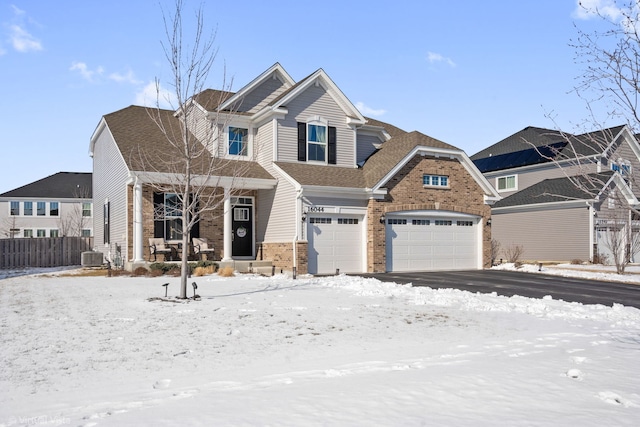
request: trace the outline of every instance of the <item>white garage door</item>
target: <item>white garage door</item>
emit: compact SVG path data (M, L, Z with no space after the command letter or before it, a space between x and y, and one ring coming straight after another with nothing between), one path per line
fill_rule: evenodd
M442 212L431 213L427 211L421 214L412 213L387 215L386 228L386 271L423 271L475 269L480 268L479 255L479 217L454 213L447 216L442 216Z
M310 274L334 274L338 268L341 273L363 273L363 216L331 214L308 217L308 268Z

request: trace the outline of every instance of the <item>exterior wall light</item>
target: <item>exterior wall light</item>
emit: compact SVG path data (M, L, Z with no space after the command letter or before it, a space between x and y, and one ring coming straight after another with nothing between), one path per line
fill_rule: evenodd
M384 214L382 214L382 216L380 218L380 223L383 224L384 224L386 219Z

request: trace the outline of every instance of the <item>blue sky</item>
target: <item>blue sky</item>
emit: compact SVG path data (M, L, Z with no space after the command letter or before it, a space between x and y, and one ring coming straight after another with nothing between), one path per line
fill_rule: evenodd
M218 60L210 76L209 87L221 88L223 75L233 79L233 90L237 90L277 61L298 81L322 67L352 102L365 114L409 131L416 130L465 150L470 155L530 125L571 131L588 117L585 103L571 92L581 71L569 42L577 36L576 25L583 30L595 29L597 21L578 11L577 0L469 1L432 0L426 1L290 1L236 0L232 2L204 0L206 26L217 29ZM60 171L92 171L92 161L88 154L89 139L103 115L143 101L145 91L156 77L166 84L170 76L160 42L166 41L160 4L171 14L174 1L140 0L84 1L0 0L0 156L0 194ZM198 2L186 1L185 15L190 21ZM609 5L610 0L589 0L589 4Z

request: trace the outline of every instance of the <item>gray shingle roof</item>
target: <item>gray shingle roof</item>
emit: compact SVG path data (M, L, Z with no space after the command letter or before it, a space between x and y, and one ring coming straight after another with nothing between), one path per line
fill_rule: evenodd
M92 198L92 173L78 172L59 172L57 173L23 186L1 194L0 197L33 198L65 199L84 198Z
M176 148L171 146L166 137L154 120L154 115L160 119L168 132L180 132L181 126L179 119L175 117L172 111L136 106L131 106L104 116L104 118L129 169L133 171L140 171L170 173L176 172L181 173L184 169L176 165L176 159L180 159L181 155ZM214 162L214 175L221 176L237 176L238 163L222 159L212 159L207 150L193 165L194 174L208 175L211 170L210 165ZM242 174L244 178L274 179L271 175L256 162L242 162Z
M366 186L364 179L364 175L361 169L319 165L315 165L304 163L282 162L278 162L275 164L300 184L304 186L308 185L321 186L351 188L365 188Z
M604 173L587 175L586 177L575 176L571 178L581 180L585 189L579 189L573 181L567 177L544 180L509 196L495 203L492 208L498 208L518 206L568 201L573 200L592 200L602 187L612 176L613 172L609 171Z
M363 167L365 181L368 187L372 187L376 184L404 158L408 154L416 147L420 146L458 150L458 148L423 134L417 131L404 133L394 137L382 144L381 148L369 158Z
M565 133L553 130L533 127L528 127L471 156L471 160L478 165L485 165L480 168L483 172L506 169L533 164L550 162L552 159L534 155L528 157L531 161L515 165L506 160L513 158L508 154L525 153L535 151L534 146L539 148L549 146L554 148L546 151L555 153L547 157L554 157L558 160L589 156L599 155L603 153L605 148L612 142L614 137L625 127L621 125L607 129L576 135ZM485 167L490 158L492 167ZM504 166L502 165L499 156L505 159Z

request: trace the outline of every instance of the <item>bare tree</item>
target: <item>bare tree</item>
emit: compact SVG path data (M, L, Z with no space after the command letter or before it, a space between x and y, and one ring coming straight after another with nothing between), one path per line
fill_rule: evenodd
M70 211L64 212L60 208L60 216L57 222L60 237L71 236L82 236L82 232L88 223L91 213L86 214L85 204L91 203L91 188L83 187L78 186L74 191L73 196L75 200L70 205Z
M169 16L163 11L164 24L167 41L162 44L167 61L171 69L169 96L162 91L160 80L156 79L156 107L150 111L150 116L162 134L163 148L144 149L140 147L136 154L138 163L149 179L144 180L156 191L175 195L175 199L168 208L181 218L181 229L177 233L181 238L181 281L180 298L187 298L188 260L191 231L199 219L206 213L210 219L220 215L225 199L238 192L238 182L251 166L246 156L242 159L225 156L223 130L233 116L232 108L221 112L217 107L231 95L230 85L223 81L223 91L205 91L208 77L216 59L217 51L214 45L216 35L215 31L205 34L205 23L202 5L195 13L194 32L191 39L184 34L183 0L176 0L174 13ZM160 107L169 102L172 112ZM201 107L205 107L207 111L203 112Z
M17 220L16 216L9 216L11 217L4 218L2 226L2 233L8 238L14 239L20 230L17 224Z
M588 113L581 127L599 130L572 134L558 129L557 133L565 144L553 147L537 148L539 154L557 165L585 199L593 200L601 227L607 228L606 239L602 242L610 251L619 274L623 274L627 265L639 249L637 233L640 216L640 206L634 203L633 194L622 194L625 189L636 193L640 187L640 165L636 158L622 158L615 155L617 147L614 142L623 132L627 138L636 139L635 133L640 126L639 96L640 92L640 43L639 25L640 9L636 0L623 0L604 10L592 9L581 3L586 14L598 19L603 26L598 30L584 31L577 27L577 38L570 44L575 50L575 62L583 66L583 70L573 91L585 102ZM627 126L628 134L622 126L608 128L602 124L613 120ZM605 117L596 117L596 105L605 107ZM612 173L620 178L612 184Z

